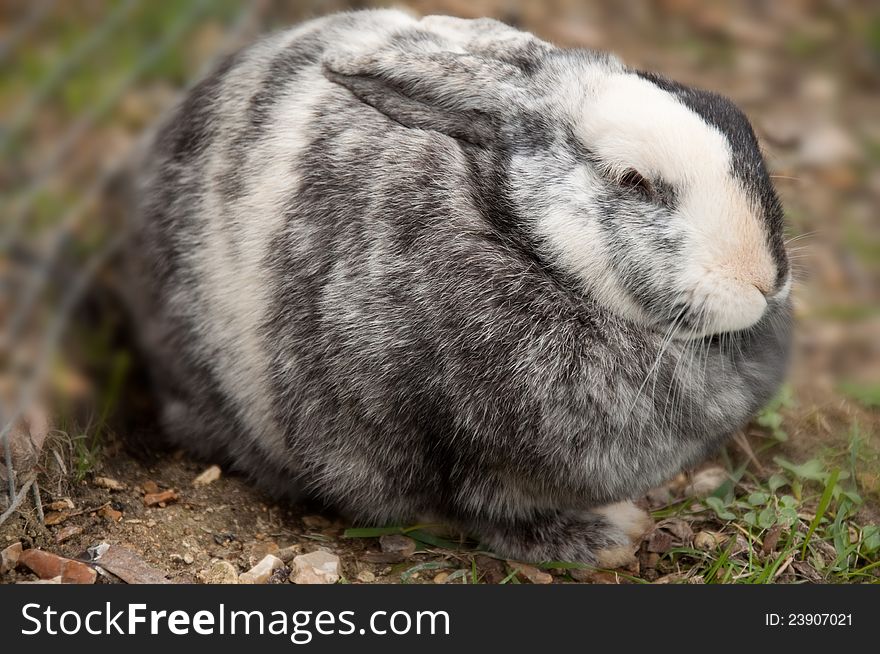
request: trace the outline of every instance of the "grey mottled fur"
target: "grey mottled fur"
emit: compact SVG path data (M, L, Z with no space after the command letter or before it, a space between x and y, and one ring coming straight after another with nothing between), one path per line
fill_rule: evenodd
M136 274L138 319L171 438L200 454L223 459L276 493L316 497L364 524L401 524L430 518L458 525L507 557L596 561L596 551L625 543L626 535L590 508L634 497L705 458L774 393L785 367L790 309L787 300L771 302L764 318L747 331L697 339L664 339L670 318L682 304L654 271L675 268L681 251L675 236L661 227L664 208L675 204L675 189L659 186L662 196L654 208L614 184L603 185L585 215L599 213L602 232L613 244L612 265L631 295L657 322L652 327L633 323L590 296L572 273L555 263L533 229L533 217L552 202L553 185L574 165L597 166L556 106L563 71L625 70L616 59L588 51L562 50L493 21L441 21L431 30L392 11L337 14L266 39L232 57L194 89L162 127L144 167L136 234L129 260ZM720 123L745 171L739 173L765 209L781 280L788 268L781 242L781 214L748 125L724 98L695 91L694 111ZM285 103L302 109L285 115Z

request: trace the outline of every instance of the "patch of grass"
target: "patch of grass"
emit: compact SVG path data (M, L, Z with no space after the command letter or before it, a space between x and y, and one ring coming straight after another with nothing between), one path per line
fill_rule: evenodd
M844 467L862 495L880 497L880 450L872 441L871 435L865 432L858 422L854 422L851 426L847 446L843 448L828 448L824 454L824 458L836 465Z
M790 385L785 384L776 395L757 416L756 422L767 429L776 441L783 442L788 440L788 434L783 428L783 410L792 407L794 403L793 394Z
M700 502L691 502L680 505L676 515L720 536L718 546L703 552L692 548L673 548L661 558L660 569L686 569L689 576L700 576L705 583L769 583L806 581L837 583L880 582L880 527L860 524L857 517L863 501L846 470L830 469L817 458L798 464L776 457L780 470L765 480L749 479L738 486L739 492L728 502L714 495ZM777 540L775 545L764 547L765 539Z
M536 566L552 572L561 580L572 580L567 571L586 569L598 573L611 572L624 583L644 583L659 576L666 583L743 583L752 584L817 582L828 583L880 583L880 525L865 523L862 509L866 506L859 485L858 469L866 462L880 463L880 454L873 452L857 424L852 425L848 448L803 461L792 461L780 456L773 457L770 471L758 477L750 472L746 463L729 467L729 479L711 495L701 499L687 498L652 513L655 520L674 518L687 523L696 535L662 554L653 568L608 571L577 562L549 561ZM462 583L481 583L475 556L482 554L474 543L455 543L432 535L423 524L410 527L389 527L346 530L345 537L377 537L387 534L402 534L415 538L424 554L436 554L439 547L468 566L454 577ZM785 440L782 412L795 403L790 388L785 388L762 412L759 421L769 433L770 448ZM435 561L436 566L401 567L401 576L446 567L446 561ZM499 583L520 583L514 569L501 579Z
M95 438L85 434L81 434L73 438L74 452L74 470L73 474L74 480L78 483L84 480L88 474L94 470L100 461L101 445Z

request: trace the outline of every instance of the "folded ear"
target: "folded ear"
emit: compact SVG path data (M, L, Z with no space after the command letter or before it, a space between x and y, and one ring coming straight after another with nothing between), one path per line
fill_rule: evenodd
M367 54L334 52L325 57L323 65L324 76L348 89L363 102L373 107L391 119L407 127L436 131L484 147L493 141L506 111L510 105L521 71L512 65L463 53L443 52L405 52L389 48Z

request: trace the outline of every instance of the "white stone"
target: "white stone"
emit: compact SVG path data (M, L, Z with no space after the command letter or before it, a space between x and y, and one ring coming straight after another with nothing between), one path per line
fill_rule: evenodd
M278 557L271 554L268 554L248 571L239 575L239 584L266 584L274 571L284 566L284 563Z
M290 576L290 582L297 584L335 584L339 579L339 557L333 554L321 550L297 556L293 560L293 570Z

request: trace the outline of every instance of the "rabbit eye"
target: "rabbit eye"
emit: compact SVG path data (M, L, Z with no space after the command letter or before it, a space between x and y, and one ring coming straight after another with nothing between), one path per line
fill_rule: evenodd
M653 185L635 169L627 169L619 179L618 184L623 188L627 190L635 191L650 199L654 198L656 194Z

